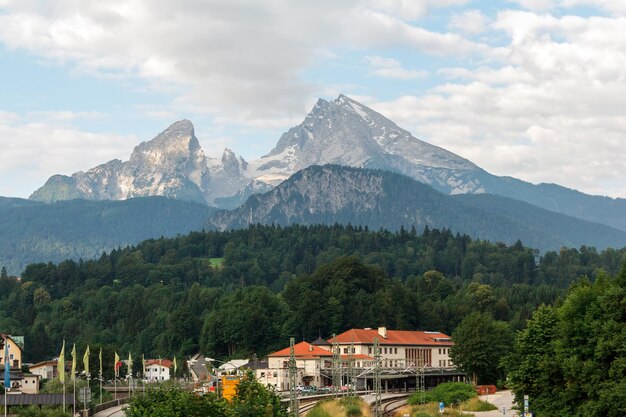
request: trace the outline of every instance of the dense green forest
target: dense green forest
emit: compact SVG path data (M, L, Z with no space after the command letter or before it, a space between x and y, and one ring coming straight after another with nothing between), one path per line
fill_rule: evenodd
M445 230L401 230L396 233L337 225L333 226L288 227L256 226L231 232L194 232L178 238L149 240L138 245L112 251L93 261L30 264L17 281L3 271L0 281L0 331L26 335L26 361L36 361L57 355L63 339L77 342L79 348L87 344L147 356L189 355L200 349L213 357L260 356L286 345L290 336L310 340L349 328L385 325L390 328L451 331L471 312L487 313L509 324L512 330L522 329L538 305L555 303L577 277L588 276L592 281L601 269L615 274L624 260L624 251L607 250L599 253L592 248L568 249L547 253L539 259L519 242L511 246L480 241Z
M615 277L602 272L593 283L584 278L573 285L562 303L556 306L542 306L536 310L526 328L519 332L512 353L505 361L511 387L515 393L518 403L522 403L523 395L531 397L531 410L538 415L549 417L623 417L626 412L626 267Z
M163 236L170 237L200 229L208 216L216 210L205 205L160 197L147 197L135 198L122 201L101 201L75 200L65 201L49 204L23 199L0 197L0 266L4 266L8 272L16 274L24 269L27 264L42 261L61 262L66 259L92 259L101 255L103 251L138 243L146 239Z

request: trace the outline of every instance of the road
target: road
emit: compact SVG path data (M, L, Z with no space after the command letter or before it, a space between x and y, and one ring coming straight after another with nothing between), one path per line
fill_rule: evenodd
M95 416L92 417L124 417L125 415L123 408L127 407L125 406L127 405L119 405L121 406L116 406L99 412L93 415Z
M486 401L493 404L499 408L496 410L485 412L471 412L477 417L508 417L519 416L519 412L512 410L513 400L513 396L511 391L500 391L495 394L480 396L480 399ZM502 415L503 407L507 408L506 409L506 414Z

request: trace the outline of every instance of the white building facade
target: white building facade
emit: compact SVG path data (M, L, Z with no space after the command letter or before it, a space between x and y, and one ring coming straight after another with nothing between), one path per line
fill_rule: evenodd
M297 371L296 384L300 386L316 385L317 388L332 385L333 351L335 347L339 349L339 365L344 371L350 367L358 370L358 374L365 375L359 383L364 387L368 387L367 375L374 365L375 347L377 343L380 350L381 366L388 377L387 386L398 387L398 384L414 383L415 374L419 371L438 375L438 378L430 378L432 384L439 383L442 379L458 381L464 379L464 375L455 368L449 356L450 349L453 345L450 337L440 332L387 330L384 326L376 329L352 329L325 341L320 339L312 343L302 342L294 346ZM256 369L256 376L262 383L273 386L279 391L290 390L288 366L290 355L290 347L268 355L268 369ZM345 376L342 380L342 385L347 383L349 377Z
M171 361L167 359L153 359L145 361L145 372L144 379L148 382L158 382L167 381L171 379L170 372L170 368L174 365Z

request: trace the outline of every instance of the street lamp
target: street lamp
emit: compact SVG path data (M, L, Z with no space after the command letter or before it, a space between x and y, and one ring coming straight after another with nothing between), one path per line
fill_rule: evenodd
M229 362L227 362L219 360L212 358L205 358L205 362L209 364L211 364L212 369L217 369L213 366L212 362L218 362L223 364L224 365L232 366L234 369L236 374L238 375L239 373L239 367ZM217 387L216 392L219 398L220 394L219 388L220 386L220 378L217 374L217 372L216 371L216 376L217 380L216 385Z

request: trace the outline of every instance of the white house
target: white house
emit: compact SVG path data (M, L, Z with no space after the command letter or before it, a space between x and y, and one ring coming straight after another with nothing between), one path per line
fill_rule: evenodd
M173 364L169 359L151 359L145 361L145 369L146 371L144 377L148 382L166 381L170 380L170 368L172 368Z
M58 361L56 360L46 361L41 362L29 366L29 370L32 374L40 376L41 379L46 379L50 380L56 378L58 373L57 369L57 365Z

